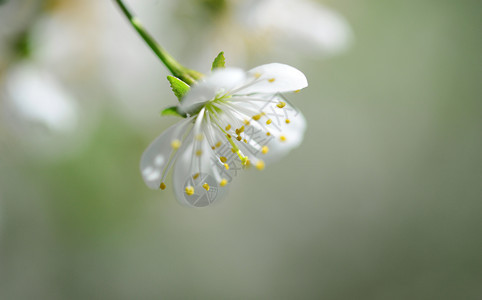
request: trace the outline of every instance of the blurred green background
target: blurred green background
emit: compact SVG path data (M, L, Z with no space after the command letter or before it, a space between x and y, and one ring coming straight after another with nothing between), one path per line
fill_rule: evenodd
M306 116L308 127L303 144L283 160L261 172L249 172L238 177L225 200L207 209L186 208L177 203L171 190L153 192L144 185L138 169L139 157L152 140L177 119L172 117L160 118L157 112L176 101L165 78L168 73L136 35L111 1L49 1L5 0L0 6L0 81L17 65L34 61L53 74L77 100L78 118L76 130L59 134L32 124L19 128L17 117L2 106L0 137L0 299L482 299L482 66L481 1L444 1L417 0L401 1L346 0L322 2L348 19L355 38L346 52L327 57L251 49L243 57L226 52L227 65L237 62L246 69L275 60L296 66L306 74L311 86L300 94L288 96ZM200 40L208 38L206 33L227 20L210 1L145 1L129 1L158 40L182 61L207 73L211 62L200 55ZM206 51L213 58L220 48Z

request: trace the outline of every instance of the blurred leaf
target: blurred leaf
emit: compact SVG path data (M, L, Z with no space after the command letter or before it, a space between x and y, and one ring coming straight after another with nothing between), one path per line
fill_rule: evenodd
M167 108L162 111L161 112L161 116L173 116L186 117L186 115L182 114L177 111L177 106L172 106Z
M223 51L218 54L218 55L214 60L212 66L212 70L214 70L218 68L224 68L225 66L225 60L224 53Z
M185 83L185 82L178 78L173 76L167 76L167 78L170 83L172 90L180 102L182 98L187 92L188 92L190 88L188 84Z

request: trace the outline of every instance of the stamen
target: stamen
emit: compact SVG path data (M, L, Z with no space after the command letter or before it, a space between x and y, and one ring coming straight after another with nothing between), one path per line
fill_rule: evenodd
M227 180L223 178L220 183L220 186L223 187L227 184Z
M272 134L269 132L267 132L266 135L269 136Z
M262 154L266 154L269 150L268 146L264 145L266 146L263 146L261 150Z
M242 137L238 135L236 138L239 142L240 141L242 140Z
M241 157L241 162L243 166L245 166L249 165L250 162L248 157L246 156L242 158Z
M196 140L201 141L202 141L204 137L202 133L196 135Z
M225 128L226 131L229 131L231 129L231 125L229 123Z
M278 108L282 108L286 106L286 103L282 101L280 101L277 105Z
M260 160L258 160L256 164L256 168L259 170L263 170L265 168L265 164L264 161Z
M257 121L261 118L261 116L259 113L258 115L254 115L252 118Z
M193 175L193 179L195 180L196 179L200 176L200 173L195 173L197 174Z
M262 74L258 72L254 74L254 76L256 79L260 78Z
M280 135L280 140L281 142L285 142L286 140L286 138L283 134L281 137Z
M218 141L215 146L215 147L219 148L221 146L221 142L219 141Z
M205 191L209 191L210 187L208 184L209 183L204 183L202 187L205 189L207 190Z
M289 124L291 122L289 121L291 120L287 119L285 120L286 124Z
M272 83L277 79L274 78L270 78L272 79L268 79L268 82Z
M164 182L161 182L160 185L160 189L163 190L167 187L166 186Z
M243 126L241 127L240 128L235 130L236 134L238 135L244 131L245 127Z
M242 140L246 143L248 143L246 139L244 139Z
M294 93L298 93L302 90L299 89L297 90L295 90Z
M222 156L221 155L220 160L222 163L226 163L227 159L226 157Z
M243 122L244 124L248 126L249 124L250 126L250 124L249 120L245 119Z
M175 150L179 149L181 145L181 141L177 139L173 140L171 143L171 147Z
M201 156L202 154L202 150L197 150L195 154L197 155L195 156Z
M229 165L226 163L224 163L224 166L226 170L229 170Z
M269 118L266 122L267 125L271 124L272 122L271 118L270 120Z
M194 188L191 186L187 186L185 189L186 194L189 196L193 195L194 193Z

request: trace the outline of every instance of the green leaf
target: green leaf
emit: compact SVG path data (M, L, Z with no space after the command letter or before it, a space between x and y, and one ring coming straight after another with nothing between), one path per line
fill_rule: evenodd
M186 115L184 114L182 114L177 111L177 106L171 106L161 111L161 116L173 116L184 117L185 119Z
M172 76L167 76L167 78L170 83L172 90L180 102L181 100L185 94L189 91L190 88L188 84L176 77Z
M225 62L224 51L220 52L214 60L212 66L212 70L214 70L218 68L224 68L225 66Z

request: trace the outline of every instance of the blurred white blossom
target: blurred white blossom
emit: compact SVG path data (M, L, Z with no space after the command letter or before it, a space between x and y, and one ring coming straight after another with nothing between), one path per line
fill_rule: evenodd
M11 122L26 127L34 126L43 128L50 133L55 133L66 134L73 131L78 124L78 106L72 95L64 88L58 80L47 71L39 69L33 65L27 64L20 64L8 72L5 78L4 100L4 113Z
M352 39L352 33L350 27L345 19L335 11L315 2L307 0L258 0L254 1L242 1L237 12L237 16L238 20L248 32L248 36L252 35L262 37L273 43L274 48L284 47L295 48L297 53L325 55L332 55L346 50Z

